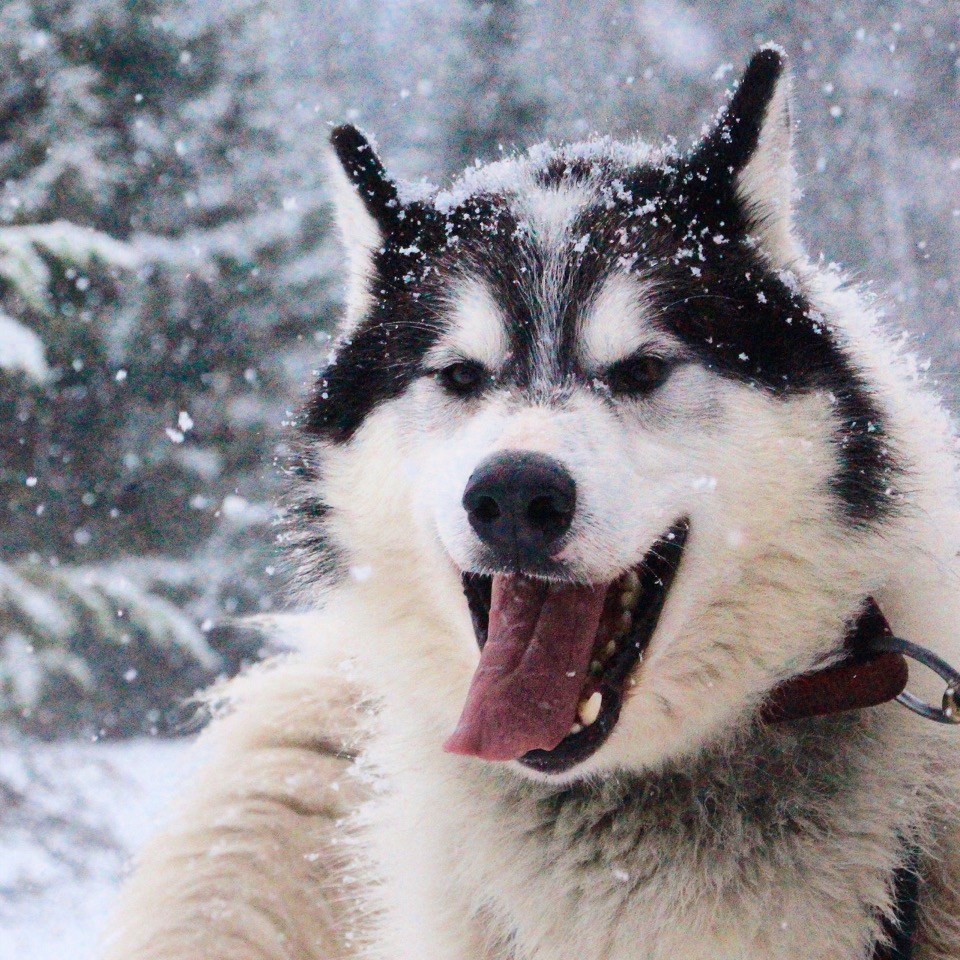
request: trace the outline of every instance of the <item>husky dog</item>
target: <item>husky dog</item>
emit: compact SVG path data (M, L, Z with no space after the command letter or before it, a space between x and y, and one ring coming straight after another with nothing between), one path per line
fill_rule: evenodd
M909 357L883 335L864 297L806 255L794 231L788 78L778 49L758 51L718 120L689 153L602 140L529 152L470 170L445 191L412 190L391 180L368 140L350 126L333 131L335 197L351 270L345 324L304 414L288 537L301 597L319 611L306 618L302 650L242 679L207 738L216 757L183 804L181 819L147 850L122 908L112 956L161 960L372 957L381 960L785 960L960 957L958 735L891 702L836 712L769 707L798 677L822 692L871 604L901 637L960 660L959 514L950 424ZM920 670L910 692L930 698L943 692Z

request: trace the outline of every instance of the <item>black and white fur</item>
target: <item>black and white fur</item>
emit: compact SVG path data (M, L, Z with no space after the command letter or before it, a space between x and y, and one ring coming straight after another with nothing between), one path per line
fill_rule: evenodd
M227 797L210 773L181 820L146 857L123 912L116 957L207 957L171 933L188 914L208 947L247 939L246 958L343 956L358 942L363 956L394 960L634 960L870 958L890 914L894 872L919 850L921 920L915 958L960 957L957 857L958 738L892 704L859 713L768 727L755 721L757 708L778 682L837 656L846 627L868 595L876 598L897 632L958 662L958 559L960 536L954 444L946 415L922 386L915 364L884 336L863 296L806 256L794 232L789 85L779 50L761 49L711 131L687 154L601 139L528 153L469 171L447 190L413 195L390 178L368 140L351 127L335 130L333 179L349 267L349 302L343 330L305 411L287 536L301 598L319 609L305 620L302 652L242 682L236 711L209 735L236 787ZM690 539L657 629L613 733L589 760L557 777L444 753L479 657L459 575L492 566L460 503L475 465L502 450L544 453L563 463L577 481L577 514L552 576L605 583L638 561L676 516L690 517ZM250 794L288 811L289 778L307 770L312 735L329 715L318 690L349 656L355 684L371 701L364 766L377 780L362 816L362 882L365 907L358 929L328 937L329 907L263 908L262 864L277 900L290 903L325 882L288 851L318 808L307 805L296 824L244 801ZM188 885L174 876L171 847L182 870L225 841L223 822L248 829L251 854ZM648 355L664 363L663 381L640 395L617 388L626 363ZM443 388L443 371L463 362L483 371L481 388L463 398ZM306 752L276 763L286 786L242 770L291 748ZM208 921L218 884L250 893ZM917 675L910 688L936 699L940 689Z

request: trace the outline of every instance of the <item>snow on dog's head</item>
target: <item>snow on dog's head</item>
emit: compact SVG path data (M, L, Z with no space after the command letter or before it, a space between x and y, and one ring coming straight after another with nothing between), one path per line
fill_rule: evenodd
M624 765L643 766L692 748L748 717L775 682L816 662L858 597L843 593L870 581L860 546L894 514L897 465L883 429L883 414L847 355L825 289L791 232L792 176L787 85L780 52L770 48L758 52L716 124L687 155L601 140L557 148L543 148L470 171L447 191L412 197L390 178L369 141L351 126L333 131L334 181L351 278L347 321L304 415L300 496L290 534L305 585L324 584L370 635L347 640L370 661L385 700L429 748L551 776L574 776Z

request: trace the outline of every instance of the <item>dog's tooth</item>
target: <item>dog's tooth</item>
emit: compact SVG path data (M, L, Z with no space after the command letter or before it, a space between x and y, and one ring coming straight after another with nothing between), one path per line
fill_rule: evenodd
M585 727L593 724L599 716L602 704L602 693L596 690L590 697L582 701L578 704L577 713L578 718Z
M618 623L617 632L627 635L632 625L632 613L628 610L623 610Z
M590 664L590 672L594 675L599 675L602 671L602 664L597 660L593 660Z
M611 639L606 645L604 649L604 653L607 658L611 657L616 653L618 648L615 640Z
M624 583L620 598L621 607L626 610L631 610L635 608L642 592L640 582L636 573L631 571Z
M583 726L579 723L573 723L570 730L570 734L573 735L580 733L583 729Z

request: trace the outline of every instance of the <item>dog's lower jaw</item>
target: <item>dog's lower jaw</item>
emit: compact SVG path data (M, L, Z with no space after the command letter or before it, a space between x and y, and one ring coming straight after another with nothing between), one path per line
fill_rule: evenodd
M405 931L384 956L438 960L492 960L503 956L555 960L598 954L613 960L691 960L709 955L769 960L804 958L860 960L879 934L878 911L887 908L888 881L901 860L906 834L927 842L932 829L922 810L933 799L915 786L928 780L934 749L916 741L896 704L869 712L770 728L748 727L689 762L672 763L659 773L621 773L565 786L519 779L503 766L439 755L416 769L394 767L388 745L374 749L394 788L377 802L373 837L387 878L387 916L401 917ZM515 942L515 955L495 946Z

